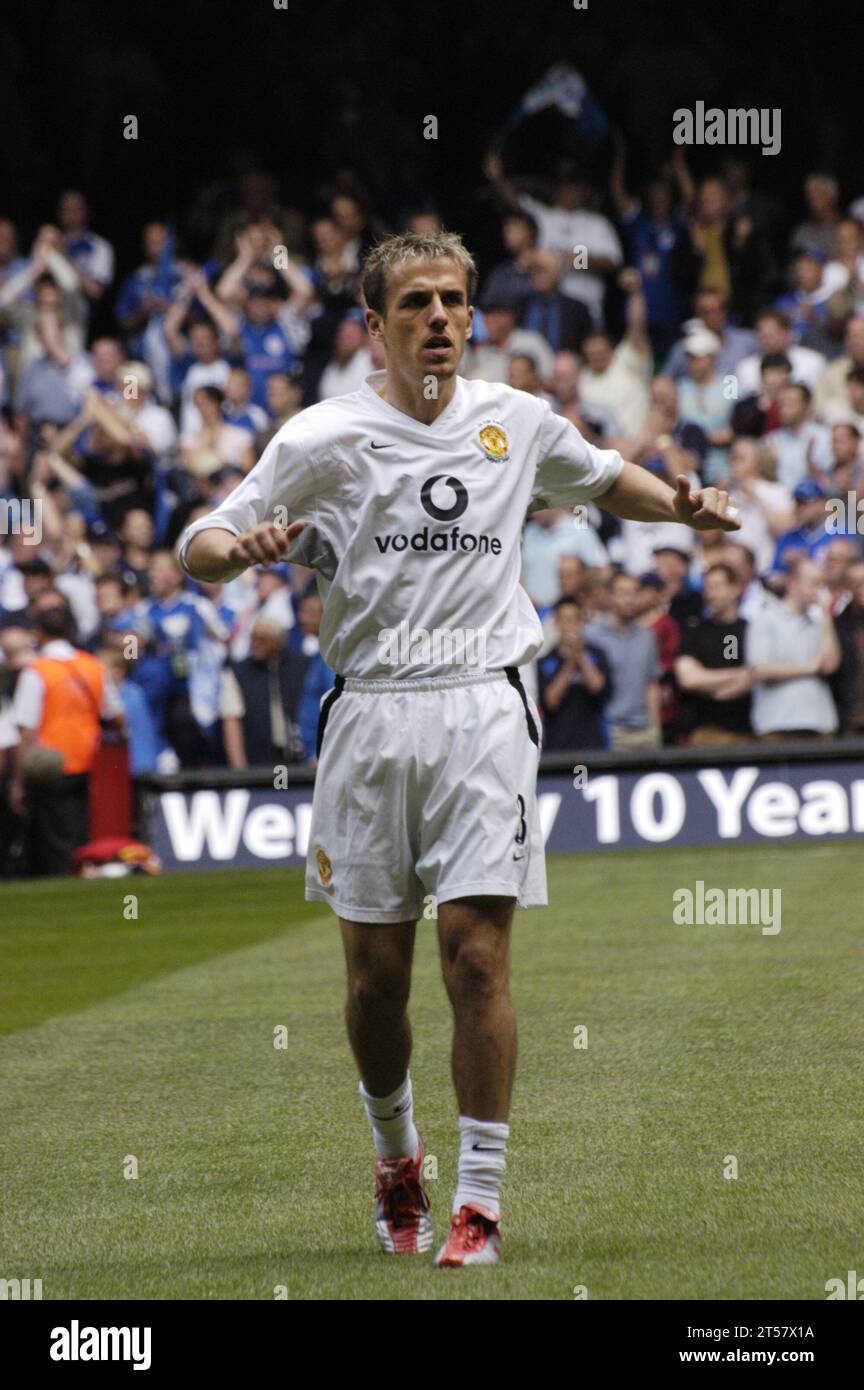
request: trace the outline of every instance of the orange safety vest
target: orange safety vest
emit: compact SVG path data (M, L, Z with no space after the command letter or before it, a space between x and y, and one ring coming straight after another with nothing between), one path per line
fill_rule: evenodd
M84 651L76 651L74 656L68 660L44 657L36 658L31 664L43 681L45 689L41 721L36 733L38 744L59 750L63 756L63 772L67 775L89 772L95 760L101 737L100 719L105 683L104 670L97 658Z

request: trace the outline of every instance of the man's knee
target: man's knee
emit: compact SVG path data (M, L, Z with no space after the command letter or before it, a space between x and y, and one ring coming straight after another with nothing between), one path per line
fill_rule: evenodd
M397 960L367 960L353 965L348 976L348 1008L365 1015L403 1010L407 1004L410 992L410 969Z

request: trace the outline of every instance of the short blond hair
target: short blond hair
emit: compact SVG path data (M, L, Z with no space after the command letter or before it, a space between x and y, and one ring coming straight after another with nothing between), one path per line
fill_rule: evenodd
M434 233L408 232L387 237L376 244L369 252L364 261L362 277L362 289L365 302L370 309L383 316L388 292L390 271L394 264L410 259L427 260L446 258L454 260L465 272L468 305L473 302L478 282L478 274L475 262L459 234L442 230Z

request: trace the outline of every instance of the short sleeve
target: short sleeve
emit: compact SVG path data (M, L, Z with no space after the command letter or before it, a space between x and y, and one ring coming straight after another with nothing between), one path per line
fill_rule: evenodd
M544 501L551 505L572 506L601 496L608 491L619 475L623 466L623 458L617 450L602 450L587 442L570 420L555 414L544 404L546 416L541 426L538 461L531 501Z
M317 482L312 454L314 446L309 431L299 424L293 428L290 421L270 442L259 460L242 481L214 511L196 521L184 531L178 549L178 557L183 568L189 543L194 535L206 529L223 529L238 535L253 526L269 521L285 526L302 516L304 510L316 502Z

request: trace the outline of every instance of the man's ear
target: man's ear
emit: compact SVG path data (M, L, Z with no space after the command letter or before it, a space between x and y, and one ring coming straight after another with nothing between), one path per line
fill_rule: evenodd
M474 310L474 306L470 305L468 308L468 324L466 332L466 340L472 337L473 333Z
M375 340L379 340L383 339L383 316L372 310L367 308L365 311L365 319L367 332L369 337Z

